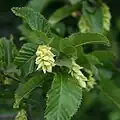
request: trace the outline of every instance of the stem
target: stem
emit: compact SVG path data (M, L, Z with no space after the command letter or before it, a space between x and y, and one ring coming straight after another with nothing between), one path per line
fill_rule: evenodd
M32 120L31 112L32 110L31 111L31 107L28 103L27 108L28 106L27 110L27 114L28 120Z

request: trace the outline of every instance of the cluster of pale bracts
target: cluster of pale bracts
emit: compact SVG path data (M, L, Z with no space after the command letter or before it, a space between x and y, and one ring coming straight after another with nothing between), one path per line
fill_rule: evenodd
M55 65L55 58L54 60L55 55L52 53L51 48L51 47L44 45L39 45L37 50L36 53L36 62L35 62L37 66L37 70L41 70L39 69L43 70L44 73L48 72L52 72L52 69ZM91 74L89 77L90 78L85 77L83 73L82 74L81 69L83 69L83 67L81 67L76 63L74 59L72 59L72 64L70 69L69 72L74 79L78 81L79 85L83 88L88 89L92 89L93 87L96 83L95 84L95 79L94 79Z

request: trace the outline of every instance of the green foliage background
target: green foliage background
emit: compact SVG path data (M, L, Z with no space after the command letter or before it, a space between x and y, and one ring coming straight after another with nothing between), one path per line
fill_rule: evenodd
M61 40L60 47L56 46L57 40L55 44L55 42L51 42L51 46L57 50L61 52L66 53L67 56L71 56L75 53L74 48L77 45L83 45L84 51L86 53L91 53L89 54L83 55L82 47L79 51L80 53L78 57L77 62L86 67L91 68L94 73L95 78L98 80L98 85L94 89L89 92L84 91L81 106L77 112L72 119L75 120L89 120L87 119L96 120L94 119L103 120L120 120L120 83L119 79L120 77L119 73L120 61L119 49L120 29L120 14L119 10L120 0L105 0L103 1L109 5L112 16L110 32L106 34L107 38L102 35L97 38L96 35L92 35L84 36L78 34L70 35L79 31L78 23L81 13L81 4L78 4L83 0L33 0L29 1L21 0L10 0L12 1L4 0L0 0L0 36L2 37L6 36L9 40L5 38L1 38L0 41L1 46L0 47L0 59L5 60L0 62L0 120L13 120L17 112L22 108L26 109L28 117L28 120L43 120L44 112L46 105L46 94L51 84L53 77L49 73L46 78L41 72L41 76L39 76L40 73L36 72L33 74L35 68L34 63L35 54L37 46L36 45L37 44L44 39L45 44L49 42L49 38L52 36L46 23L44 23L46 28L42 30L42 26L37 27L31 25L36 24L26 19L22 25L23 21L17 17L15 17L11 11L11 8L14 7L28 6L33 8L37 12L41 13L48 21L52 27L51 31L55 34L65 38L69 40L65 43L65 39ZM59 82L62 81L61 77L69 78L65 75L57 74L54 79L53 89L49 91L48 95L54 98L53 94L58 94L53 91L57 87L54 85L60 85L56 79L60 79ZM91 37L93 43L98 43L96 42L103 43L99 45L89 45L87 46L83 44ZM65 66L69 66L69 61L66 60L66 58L59 58L62 60L57 65ZM43 87L38 88L37 85L41 86L42 81L38 81L41 79L47 79L47 83L43 83ZM23 16L19 15L20 12L18 10L17 16L24 18L27 12L23 12L21 13ZM18 54L18 50L20 49L23 44L24 44L21 51L14 61L14 56ZM107 47L102 44L108 44L107 37L112 45ZM13 109L13 107L18 107L22 99L23 101L19 109ZM53 120L52 116L46 115L47 120ZM93 6L87 9L92 12L95 8ZM15 104L14 101L14 96L15 90L17 94ZM94 23L100 22L98 16L96 16L97 21L94 21ZM23 51L27 50L31 54L27 55ZM73 83L69 83L72 87L72 88L76 90ZM98 30L99 32L103 31L95 27L94 31ZM21 71L18 70L16 64L21 67ZM68 44L71 44L70 49L64 49L65 47L69 48ZM30 97L28 93L34 89ZM77 100L77 96L81 96L81 92L76 96L74 96ZM69 114L74 114L73 108ZM43 22L42 15L39 23ZM59 40L59 36L55 36L55 39ZM37 17L30 15L31 19ZM95 0L87 0L91 3ZM24 58L20 63L21 56ZM5 51L3 57L2 55L2 51ZM30 58L29 59L26 65L26 59ZM75 42L69 41L75 39ZM79 41L80 37L83 41ZM89 66L85 64L89 62ZM68 85L68 83L64 81L66 85ZM63 95L67 98L67 94ZM22 118L19 120L23 120L26 118ZM47 100L51 102L56 102L54 101ZM99 23L98 24L98 28L100 28ZM12 44L15 43L16 47ZM67 103L63 103L67 106ZM64 120L62 117L60 120ZM14 36L12 38L11 34ZM101 63L103 65L101 68ZM2 72L4 68L4 73ZM46 114L50 111L48 110ZM75 2L78 2L76 5ZM27 20L28 26L26 23ZM35 45L32 44L32 41ZM29 63L30 65L28 70ZM48 106L52 106L48 104ZM57 98L54 99L58 100ZM59 112L62 113L62 111Z

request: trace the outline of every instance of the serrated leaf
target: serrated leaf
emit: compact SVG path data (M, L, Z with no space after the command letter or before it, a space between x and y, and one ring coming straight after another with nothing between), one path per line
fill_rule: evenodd
M0 38L0 75L1 73L0 78L1 82L3 80L5 84L10 84L12 79L17 80L18 80L15 76L16 74L16 77L19 73L19 70L18 72L17 68L13 63L14 58L18 51L17 51L16 47L13 42L13 38L14 37L10 36L10 39L4 38L6 37Z
M19 7L14 7L13 6L12 11L15 15L20 17L24 19L30 27L32 30L37 31L43 32L50 37L51 37L50 24L49 26L48 21L43 17L45 16L42 16L39 12L35 12L32 8L25 7L17 8Z
M49 23L53 25L57 23L70 15L71 15L71 13L77 9L79 5L77 4L78 5L67 6L67 5L58 9L51 15L49 19Z
M11 46L10 41L5 38L1 38L0 41L0 49L1 47L0 51L3 53L1 53L2 55L1 56L3 59L2 58L3 62L7 62L6 63L9 67L12 60L12 57L11 48L12 50Z
M29 96L29 95L35 88L40 87L41 83L42 85L44 75L41 73L42 74L38 73L41 75L37 76L39 75L33 77L28 80L29 81L23 84L20 83L18 88L17 89L15 93L15 102L13 106L15 108L19 108L20 102L25 98Z
M66 47L71 47L69 46L77 47L88 44L100 44L109 45L109 41L108 41L107 37L104 36L100 34L96 33L86 33L88 34L82 33L77 33L73 34L67 38L63 39L60 40L60 46L61 50L65 48Z
M36 55L37 45L35 44L29 43L25 43L27 44L24 44L19 52L18 57L17 55L14 62L19 66L19 67L25 71L25 73L27 73L28 74L33 72L35 67L35 59Z
M17 50L14 44L13 45L13 40L12 39L8 40L9 39L2 37L4 38L0 38L0 61L6 64L5 66L8 68L12 67L11 66L11 62L12 63L14 58L17 51Z
M63 75L59 73L57 74L56 74L52 84L52 86L47 95L47 106L46 110L45 115L46 120L69 120L77 111L77 110L79 107L81 103L82 96L82 92L81 88L75 80L68 75Z

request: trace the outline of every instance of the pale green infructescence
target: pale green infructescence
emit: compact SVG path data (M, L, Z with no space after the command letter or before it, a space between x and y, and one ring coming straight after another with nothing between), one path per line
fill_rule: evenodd
M103 3L101 7L102 16L101 20L102 18L102 24L103 30L107 32L108 31L110 30L111 22L111 15L109 7L104 3ZM81 34L82 33L92 32L92 27L89 23L88 21L90 20L87 18L85 17L87 16L81 15L81 17L79 21L78 26L80 30Z
M75 78L78 82L81 87L87 89L89 91L94 88L94 86L96 83L94 78L93 77L91 72L89 70L89 77L88 78L84 76L84 75L80 70L84 68L80 66L74 61L76 60L72 59L72 64L71 68L69 72L73 78Z
M76 64L75 60L72 59L72 66L70 72L71 76L77 80L79 84L82 88L86 88L87 87L86 83L87 79L84 75L84 74L79 70L83 68L81 67L77 64Z
M55 65L55 60L54 59L55 55L51 52L51 47L49 47L45 45L39 45L37 50L36 53L37 58L36 56L36 62L34 62L38 65L37 70L41 69L41 71L42 69L44 73L48 72L52 72L52 67L56 66Z
M17 114L15 118L15 120L27 120L27 114L25 110L23 109L21 109Z

